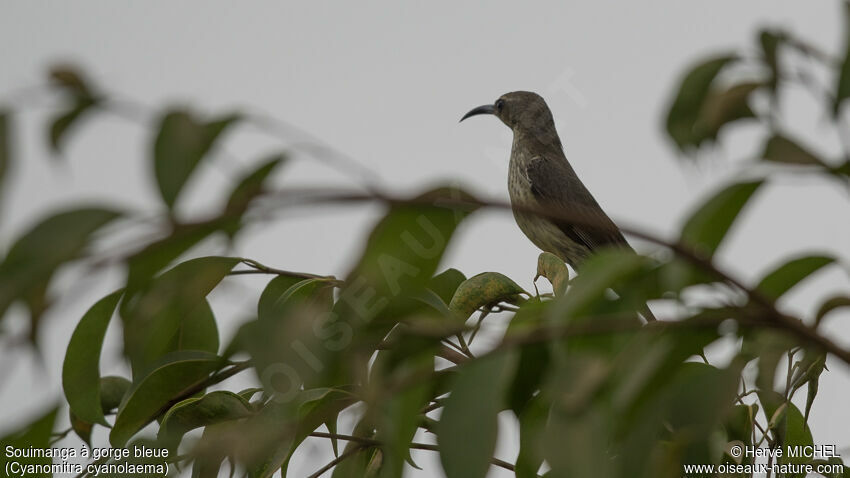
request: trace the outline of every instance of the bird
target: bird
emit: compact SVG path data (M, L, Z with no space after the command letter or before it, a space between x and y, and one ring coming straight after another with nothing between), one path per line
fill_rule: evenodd
M540 95L526 91L515 91L500 96L494 103L476 107L464 115L460 121L479 115L494 115L513 131L513 137L508 176L508 190L514 217L520 229L532 243L542 250L556 255L580 274L581 265L588 257L604 248L620 248L634 252L620 230L604 211L580 179L566 157L549 107ZM567 220L534 214L533 210L562 212L575 220ZM656 320L647 306L641 313L647 321Z

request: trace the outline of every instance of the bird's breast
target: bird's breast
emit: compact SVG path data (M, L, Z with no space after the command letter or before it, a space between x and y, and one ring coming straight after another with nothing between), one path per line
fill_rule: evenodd
M532 185L526 173L525 167L526 161L531 159L524 157L522 152L515 149L512 153L509 167L508 180L508 189L515 220L521 231L541 250L555 254L574 267L579 262L589 254L586 247L573 241L554 223L548 218L522 211L523 208L538 209L546 206L539 203L532 190Z

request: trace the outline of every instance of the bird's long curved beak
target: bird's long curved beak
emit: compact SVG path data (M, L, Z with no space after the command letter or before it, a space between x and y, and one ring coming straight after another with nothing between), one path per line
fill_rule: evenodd
M475 108L470 111L463 116L460 121L462 121L468 118L476 115L487 114L495 114L495 107L491 103L487 105L483 105Z

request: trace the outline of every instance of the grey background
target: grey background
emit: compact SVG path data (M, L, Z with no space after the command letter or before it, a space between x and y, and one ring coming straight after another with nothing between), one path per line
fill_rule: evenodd
M754 45L756 25L783 25L834 51L841 51L840 2L651 0L640 2L412 2L177 2L4 2L0 11L0 97L5 101L22 87L43 84L46 67L57 59L81 64L106 89L153 107L177 103L214 113L244 107L290 121L375 171L390 188L404 192L440 181L456 180L487 197L506 198L506 172L510 132L492 117L457 124L461 114L508 91L522 89L540 92L553 108L568 159L612 218L672 237L698 199L738 170L738 161L752 156L762 132L752 126L724 136L722 145L705 155L712 159L695 166L679 161L661 132L662 114L682 69L705 54ZM151 211L157 200L146 155L151 137L147 127L112 115L96 115L72 136L63 159L55 162L43 147L44 124L55 101L41 99L28 103L19 120L18 160L11 188L3 197L0 231L3 247L36 216L79 199L108 199L123 207ZM803 178L787 177L763 191L722 250L721 263L752 281L791 251L827 249L847 255L850 238L846 192ZM84 309L120 280L121 271L111 270L101 279L77 269L61 273L55 291L64 297L46 318L42 332L43 358L4 346L0 351L0 431L21 422L58 399L61 362L70 332ZM284 214L244 235L235 251L280 268L341 275L348 269L378 208L368 207ZM444 262L469 274L495 269L530 287L538 252L505 213L485 212L464 225ZM190 184L180 212L191 218L220 205L219 188L229 185L234 171L287 144L247 128L228 135L227 144ZM850 368L831 359L810 421L817 443L850 447ZM837 154L839 143L809 96L798 90L785 102L790 124L827 154ZM244 316L264 279L232 280L214 299L225 340ZM835 268L795 290L782 304L790 310L811 314L826 294L848 290L847 274ZM298 153L277 179L280 185L353 184L353 178ZM315 442L294 463L295 476L311 473L331 456L327 443ZM834 317L826 327L835 340L850 347L850 326L846 315ZM408 476L442 476L433 454L415 454L425 472L409 471ZM113 346L104 352L104 373L121 371L112 329ZM500 438L499 457L513 460L512 441ZM7 319L15 330L25 329L22 310Z

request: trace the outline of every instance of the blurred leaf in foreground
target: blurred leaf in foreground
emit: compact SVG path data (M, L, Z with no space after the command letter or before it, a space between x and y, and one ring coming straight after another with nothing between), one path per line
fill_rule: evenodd
M48 141L54 153L60 152L65 142L68 134L82 119L90 114L102 101L77 67L70 65L54 65L49 72L49 81L62 92L66 98L67 106L52 117L49 123L49 130Z
M680 241L706 257L711 257L722 242L740 213L753 195L762 186L762 181L752 181L733 184L724 188L706 201L690 216L682 229Z
M692 68L681 81L678 91L668 111L666 122L667 133L674 141L680 150L684 151L699 146L705 137L705 133L700 131L701 116L707 100L710 96L712 84L719 73L738 58L732 55L723 55L700 63Z
M100 392L100 360L103 343L107 328L123 292L120 290L105 297L93 305L84 315L73 332L66 352L62 376L63 389L71 410L76 417L89 423L107 425L102 410Z
M89 244L94 234L105 225L119 217L119 213L106 209L93 207L68 210L55 214L43 220L19 237L13 244L4 260L0 265L0 321L10 305L17 300L25 301L30 311L30 338L34 343L37 337L39 318L49 305L47 294L47 288L56 270L62 265L79 257Z
M143 290L132 296L125 296L121 311L124 327L125 352L131 362L135 379L165 353L177 350L201 350L213 353L218 352L219 342L217 324L206 297L241 259L238 258L208 256L183 262L151 281Z
M110 434L110 443L115 447L122 447L138 431L168 409L171 404L178 400L186 398L188 394L205 381L211 373L219 369L223 364L221 358L213 354L197 351L179 351L166 355L150 368L150 373L135 380L118 410L114 426Z
M41 416L37 418L31 423L0 438L0 447L3 451L0 455L0 468L6 473L8 469L7 464L12 461L18 462L21 466L34 465L48 465L52 463L53 458L29 457L19 458L7 455L9 448L24 450L32 447L38 449L48 448L57 414L58 408L54 407ZM52 473L34 473L25 476L46 477L51 477Z
M200 120L188 111L182 110L170 110L161 118L153 149L153 164L156 180L163 200L170 210L173 207L185 184L201 161L208 153L222 133L239 119L239 115L231 114L208 121Z

